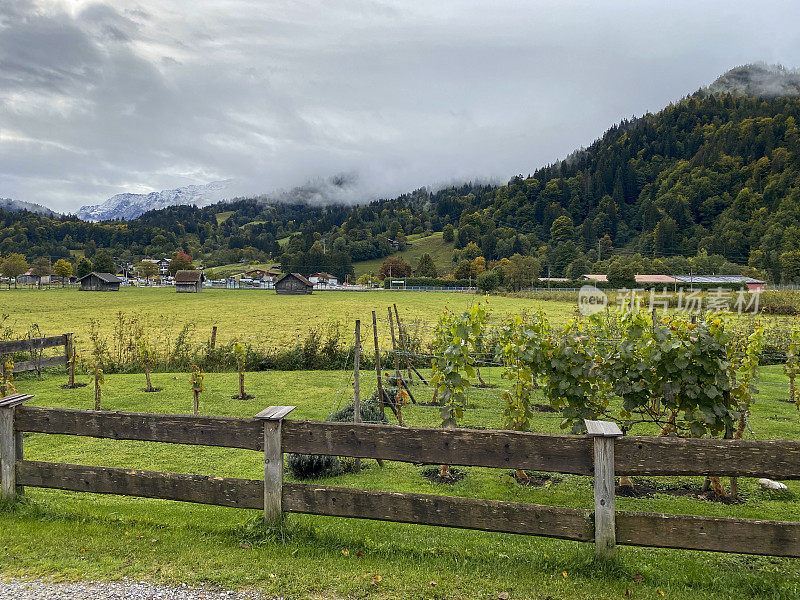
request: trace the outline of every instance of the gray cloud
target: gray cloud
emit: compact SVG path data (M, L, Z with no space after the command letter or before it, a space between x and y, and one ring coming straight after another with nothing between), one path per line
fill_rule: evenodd
M733 65L760 60L800 66L800 6L793 2L766 1L755 7L751 2L594 2L441 0L434 2L395 0L285 1L209 0L202 3L155 0L101 2L5 0L0 6L0 196L47 204L61 210L72 210L122 192L144 192L235 178L242 193L255 194L290 188L337 173L357 173L358 186L348 188L349 199L359 200L462 179L503 178L529 172L588 143L618 119L655 110L710 82Z

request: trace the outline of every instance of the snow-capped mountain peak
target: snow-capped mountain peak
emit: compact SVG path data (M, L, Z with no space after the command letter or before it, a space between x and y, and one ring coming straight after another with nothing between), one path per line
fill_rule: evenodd
M146 194L123 193L113 196L101 204L82 206L77 213L78 218L89 221L97 221L117 219L133 219L148 211L179 205L187 205L206 206L233 197L231 180L213 182L205 185L191 185L179 188Z

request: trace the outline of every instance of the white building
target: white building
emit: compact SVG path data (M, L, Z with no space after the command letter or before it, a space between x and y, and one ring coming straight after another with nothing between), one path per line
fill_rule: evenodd
M310 282L316 287L338 286L338 279L334 276L328 273L324 272L314 273L308 278Z

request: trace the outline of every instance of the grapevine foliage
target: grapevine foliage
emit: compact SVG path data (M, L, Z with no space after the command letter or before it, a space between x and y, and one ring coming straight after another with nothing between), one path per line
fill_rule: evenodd
M434 334L432 368L432 381L437 388L443 405L440 414L443 427L455 427L463 415L466 405L466 390L471 384L470 379L475 377L475 369L480 359L480 351L488 314L484 303L479 302L463 313L455 314L447 310L441 314Z
M518 316L508 319L501 329L499 338L498 357L506 368L501 376L509 382L511 388L503 392L502 396L505 402L505 408L503 414L506 428L518 431L528 431L530 427L530 420L533 415L531 398L538 379L545 371L551 352L551 338L549 334L549 325L542 312L536 314L531 321Z
M800 374L800 326L795 325L792 330L786 361L783 368L785 374L789 377L790 387L790 398L800 412L800 394L798 396L797 379Z

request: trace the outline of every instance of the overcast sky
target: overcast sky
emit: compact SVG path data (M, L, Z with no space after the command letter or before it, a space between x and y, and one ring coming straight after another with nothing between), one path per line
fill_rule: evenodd
M467 179L507 178L526 173L588 144L619 119L656 110L709 83L732 66L760 60L800 67L800 2L792 1L540 1L470 0L187 1L153 0L104 2L0 0L0 196L35 202L68 212L121 192L145 192L235 178L242 193L268 192L344 172L359 176L354 201Z

